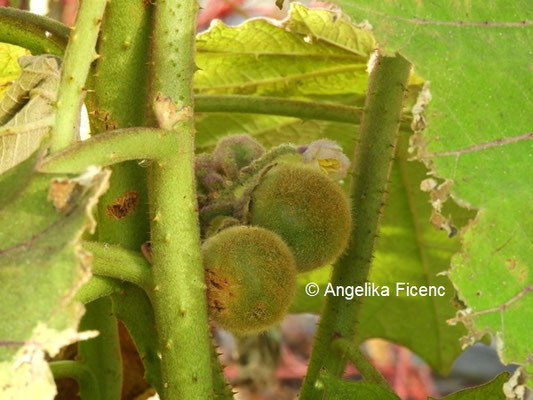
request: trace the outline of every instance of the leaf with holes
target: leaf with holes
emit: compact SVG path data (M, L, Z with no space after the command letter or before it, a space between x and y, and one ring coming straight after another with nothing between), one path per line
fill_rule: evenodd
M502 389L509 376L509 374L505 371L489 382L483 385L459 391L442 398L440 400L488 400L486 399L495 400L506 400L507 398ZM427 400L436 400L432 396Z
M53 399L55 389L52 378L44 358L46 354L53 356L64 346L92 335L77 333L77 326L83 312L83 307L72 299L76 291L89 277L89 257L80 248L78 240L86 228L95 228L91 213L96 200L106 187L109 173L96 171L73 179L53 178L49 175L34 174L28 177L28 169L24 162L0 178L0 192L12 194L8 201L3 201L0 210L0 270L1 312L0 319L0 398L27 398L34 392L33 398ZM15 190L5 187L13 182L8 174L20 169L23 185Z
M467 308L457 319L465 322L470 332L464 343L472 343L488 332L492 332L503 363L515 362L527 365L531 384L533 380L533 263L533 203L530 173L533 150L533 116L532 109L533 78L531 67L531 44L533 29L531 4L527 1L458 4L443 0L428 2L394 0L385 2L340 0L343 7L355 20L366 19L372 24L377 41L389 52L398 51L413 63L418 74L431 83L421 100L415 122L418 133L411 144L419 159L424 161L435 176L447 179L453 184L447 192L435 193L437 200L434 204L437 213L445 199L451 196L463 205L479 210L477 217L462 233L462 252L454 258L450 276Z
M450 281L441 273L448 268L452 255L460 249L458 236L449 237L447 231L435 229L428 221L432 213L429 196L420 190L420 183L425 177L425 169L422 163L407 161L407 136L404 132L399 141L396 158L392 170L388 197L380 230L374 264L369 277L371 281L390 287L392 297L368 297L362 308L358 338L363 339L377 337L388 339L407 347L419 355L441 374L446 374L461 351L459 338L467 332L462 325L450 326L446 321L454 316L456 310L451 303L455 293ZM432 286L445 288L445 296L407 296L405 291L396 292L397 284L406 283L415 286ZM453 227L465 225L472 214L450 203L444 212L453 217Z

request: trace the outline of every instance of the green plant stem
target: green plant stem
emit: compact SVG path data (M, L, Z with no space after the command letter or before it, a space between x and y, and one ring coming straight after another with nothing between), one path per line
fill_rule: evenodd
M206 292L200 245L200 237L194 175L194 132L192 79L195 69L194 56L197 4L195 0L174 1L165 0L156 2L152 49L152 97L154 101L154 112L161 126L169 127L175 136L174 155L167 157L150 170L150 189L152 248L153 257L152 274L155 286L153 303L156 323L162 354L161 362L164 391L160 394L163 400L176 399L212 399L212 379L207 315ZM170 121L156 111L160 107L176 107L177 115L181 115L180 121Z
M123 290L124 286L120 281L126 281L144 289L145 293L151 293L151 285L150 266L143 256L138 253L102 243L82 241L83 249L90 251L93 255L92 266L93 277L76 293L75 300L87 304L100 298L112 295L114 299L113 310L131 332L140 356L144 363L148 363L153 367L146 369L147 381L155 386L158 391L162 390L159 374L154 374L154 370L159 368L159 360L156 354L155 347L152 343L154 335L156 334L153 319L153 313L149 302L144 300L142 294L130 289ZM211 346L214 394L217 399L233 399L232 391L226 380L215 350L214 346Z
M363 285L368 276L378 231L379 221L386 197L388 181L398 134L403 100L409 74L410 65L402 56L390 57L379 55L370 76L364 113L360 129L359 143L356 147L352 167L352 177L350 190L354 223L348 248L335 265L331 280L333 287L340 286L344 287ZM302 387L301 399L321 399L322 391L316 386L320 371L323 367L332 375L341 376L346 362L337 354L330 351L331 342L336 336L353 340L360 312L361 298L357 297L349 301L341 297L327 297L315 340L307 374Z
M100 334L96 337L79 343L79 348L78 353L85 365L89 366L93 372L102 400L117 400L121 398L122 387L121 383L122 379L121 357L121 353L117 322L115 317L112 312L110 297L102 297L85 305L86 310L79 327L79 331L92 330L97 330ZM82 398L91 399L90 395Z
M79 116L83 95L84 87L91 63L95 57L95 47L107 0L83 0L77 15L76 26L70 36L63 60L61 77L56 104L56 119L52 131L52 140L51 149L53 153L66 147L74 141L74 132Z
M150 296L153 288L149 263L140 253L125 249L119 246L96 242L83 241L81 246L92 254L92 274L99 276L103 276L132 283L140 287Z
M377 369L372 364L361 351L356 344L346 339L340 338L332 341L332 349L338 353L343 358L348 358L367 382L373 383L385 389L391 391L390 387L385 379Z
M7 7L0 7L0 42L13 44L29 49L33 55L48 53L61 56L63 53L68 41L69 31L68 27L52 19L34 14L29 12Z
M89 111L89 118L94 136L107 135L102 133L114 129L146 126L144 119L147 95L149 42L152 7L142 1L114 0L107 5L103 20L101 38L98 43L97 52L101 55L94 63L87 82L88 91L85 103ZM108 243L119 244L124 248L138 251L143 243L149 239L148 201L146 183L147 168L139 166L136 160L111 165L110 187L99 200L98 209L100 216L97 228L98 241ZM119 219L107 217L106 210L128 191L134 191L138 193L137 207L127 217ZM137 142L130 147L142 153L146 143Z
M120 282L114 279L103 276L92 276L89 281L84 284L76 293L74 300L82 303L83 304L87 304L100 298L104 297L109 296L120 291L121 287Z
M78 383L82 399L86 399L97 400L101 399L100 392L93 373L89 367L82 362L78 361L72 361L69 360L65 361L60 361L50 362L49 365L55 380L66 378L72 378Z
M86 170L90 165L105 166L113 165L129 160L157 160L167 155L166 150L170 150L174 140L174 135L167 131L155 128L127 128L107 132L96 135L84 141L77 142L62 150L52 154L44 160L38 168L40 172L51 173L80 173Z
M299 118L352 123L359 123L362 111L362 108L336 104L297 100L274 97L243 95L195 95L195 107L197 112L229 112L263 114L286 116Z
M88 108L92 134L96 137L109 130L144 125L144 110L146 99L148 74L147 70L150 27L150 12L153 7L146 5L143 1L113 0L106 7L97 51L100 56L93 64L86 85L88 89L85 103ZM119 245L125 249L139 251L142 244L149 239L148 202L146 184L146 168L142 168L135 160L111 165L112 172L109 187L98 203L98 222L96 236L99 242ZM120 292L111 296L112 302L106 308L102 308L99 316L91 319L95 329L102 324L117 325L117 318L122 319L135 343L146 371L146 376L150 383L160 389L153 377L160 375L156 349L148 356L138 327L153 335L156 344L152 312L149 300L143 290L134 285L120 282ZM119 400L123 371L128 380L128 366L123 368L120 354L108 364L99 364L98 371L104 371L110 367L111 373L98 375L99 384L113 389L114 400ZM84 355L95 363L102 363L107 360L100 358L99 352L110 352L115 354L115 345L119 340L117 328L107 332L117 338L98 343L104 347L90 346L80 342L80 347L87 347ZM107 210L128 192L136 192L138 197L137 206L121 219L109 217ZM146 143L131 143L131 148L141 152ZM133 296L143 300L137 303L130 301ZM128 314L123 313L123 309L128 309Z

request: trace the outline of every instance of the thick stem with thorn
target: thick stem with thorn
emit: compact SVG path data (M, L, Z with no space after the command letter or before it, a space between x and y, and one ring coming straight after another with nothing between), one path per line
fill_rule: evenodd
M332 285L341 287L364 285L369 273L378 232L380 218L386 197L388 183L398 134L405 91L410 70L410 63L400 56L390 57L379 55L370 76L358 143L354 156L350 191L354 224L348 248L335 265L331 279ZM333 340L340 337L352 340L355 336L361 305L361 297L349 302L343 297L327 297L315 340L306 378L304 381L300 398L304 400L313 399L321 399L323 394L319 382L321 368L336 376L341 376L345 368L346 360L337 353L329 351Z
M179 1L157 1L154 14L151 85L154 113L160 127L171 132L175 138L171 148L173 153L151 166L150 173L151 236L153 261L152 274L154 283L153 304L161 351L161 367L163 387L162 399L210 399L213 395L209 336L208 329L206 291L200 246L200 237L194 175L194 129L192 80L195 69L194 56L197 4L194 0Z
M51 147L52 151L58 151L68 146L75 140L74 133L78 121L84 93L84 87L91 64L96 54L95 48L107 0L86 0L81 2L76 25L70 36L62 63L60 84L56 104L56 119L52 131L53 138Z

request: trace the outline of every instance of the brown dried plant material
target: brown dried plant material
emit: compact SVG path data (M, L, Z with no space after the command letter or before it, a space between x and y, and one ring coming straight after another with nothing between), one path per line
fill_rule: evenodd
M55 208L59 212L68 212L75 203L76 195L76 188L78 187L78 183L76 181L67 179L54 179L51 183L47 199L52 202Z
M122 323L118 323L120 342L121 352L123 363L123 383L122 400L126 400L142 398L148 398L142 396L151 387L144 378L145 371L140 357L133 341L126 327Z
M106 209L106 214L108 217L120 220L126 217L135 211L139 201L139 195L138 191L132 190L126 192L121 196L117 197L112 204L108 205Z

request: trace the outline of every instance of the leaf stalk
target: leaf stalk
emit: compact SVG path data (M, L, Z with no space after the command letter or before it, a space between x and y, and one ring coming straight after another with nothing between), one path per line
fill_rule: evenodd
M378 235L380 219L385 202L390 172L397 140L404 97L410 70L410 63L399 55L392 57L378 55L375 66L371 72L358 143L356 147L352 165L350 189L353 219L354 223L348 248L334 266L331 282L333 287L361 286L367 280ZM326 301L316 336L307 374L302 387L301 400L321 399L323 394L318 383L320 371L323 367L333 376L341 376L345 366L345 361L339 354L330 351L331 342L338 337L354 340L360 311L362 298L357 297L350 302L343 297L329 296Z
M68 41L69 28L61 23L49 18L37 15L29 12L8 7L0 7L0 42L13 44L28 49L35 55L47 53L62 56Z
M77 142L66 148L47 157L38 168L40 172L51 173L80 173L86 170L90 165L109 166L129 160L161 160L168 156L173 146L174 136L168 131L156 128L126 128L111 131L96 135L84 141Z
M391 391L391 389L387 382L380 372L376 369L357 346L356 344L346 339L340 338L332 341L332 349L342 356L340 357L349 359L363 377L367 382L376 384L384 389Z
M132 283L140 287L150 296L153 290L149 263L140 253L125 249L119 246L96 242L83 241L81 246L92 254L92 272L94 275L117 279L117 280Z
M95 57L95 47L107 0L85 0L81 2L75 27L70 36L63 60L61 77L56 104L56 117L52 132L52 143L51 148L53 152L63 149L74 141L74 133L82 103L84 94L84 87L91 64Z
M246 113L274 115L293 117L298 118L359 124L362 112L361 108L339 104L305 101L275 97L243 95L195 95L195 106L197 112L223 112Z
M89 367L80 361L75 361L68 360L64 361L60 361L50 362L49 365L55 380L65 378L72 378L78 383L82 398L98 400L101 398L100 391L93 373Z
M113 294L118 293L121 289L120 282L114 279L103 276L92 276L76 293L74 300L83 304L88 304L100 298L109 296Z

